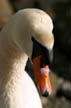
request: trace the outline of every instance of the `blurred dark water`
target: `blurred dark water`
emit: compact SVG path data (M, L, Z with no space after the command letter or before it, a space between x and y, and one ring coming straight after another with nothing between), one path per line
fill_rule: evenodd
M54 63L53 61L55 72L59 74L58 75L66 79L71 81L71 1L67 1L69 2L59 2L54 4L53 7L53 8L55 12L54 25L54 32L53 30L55 38L54 53Z

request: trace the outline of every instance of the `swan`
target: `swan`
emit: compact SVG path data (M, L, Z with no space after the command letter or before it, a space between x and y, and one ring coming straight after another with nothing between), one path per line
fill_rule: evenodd
M41 102L37 91L35 86L32 80L26 72L25 69L26 63L28 59L28 57L31 58L33 50L33 44L32 37L39 43L48 50L51 51L53 47L54 41L53 33L52 32L53 28L53 24L51 19L50 16L43 11L39 9L35 9L31 8L33 9L24 9L19 11L14 15L12 17L4 27L0 33L0 108L37 108L42 108Z

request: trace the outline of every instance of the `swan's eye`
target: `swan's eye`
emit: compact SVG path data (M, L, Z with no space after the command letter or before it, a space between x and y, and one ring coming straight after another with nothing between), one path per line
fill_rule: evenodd
M53 57L53 51L52 50L50 51L44 47L33 38L32 37L33 45L33 50L32 55L32 59L34 59L34 58L39 56L42 55L41 63L41 67L44 65L50 65L52 61Z

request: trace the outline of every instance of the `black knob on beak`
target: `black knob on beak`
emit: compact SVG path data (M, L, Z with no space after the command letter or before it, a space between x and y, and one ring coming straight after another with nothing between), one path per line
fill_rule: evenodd
M44 65L48 65L50 66L48 67L52 67L53 55L53 49L49 50L51 49L47 49L39 43L33 38L32 37L33 44L33 48L32 59L38 56L42 55L42 58L40 67L43 67ZM50 69L51 69L52 68L50 68Z
M41 57L42 61L41 59L41 65L40 66L42 67L46 65L50 65L49 66L52 64L53 60L53 50L49 50L45 48L42 50L42 59Z

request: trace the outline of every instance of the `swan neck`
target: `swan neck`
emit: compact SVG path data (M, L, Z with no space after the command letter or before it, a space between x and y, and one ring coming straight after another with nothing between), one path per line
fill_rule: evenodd
M13 81L17 82L21 79L23 72L24 74L25 67L28 57L25 52L16 47L13 43L12 45L10 41L10 43L6 42L2 42L1 44L0 42L0 84L3 85L4 83L4 85L10 81L11 81L15 80Z

